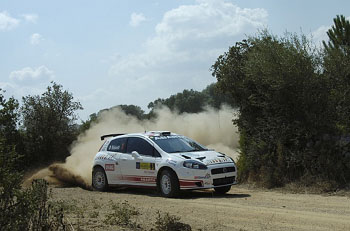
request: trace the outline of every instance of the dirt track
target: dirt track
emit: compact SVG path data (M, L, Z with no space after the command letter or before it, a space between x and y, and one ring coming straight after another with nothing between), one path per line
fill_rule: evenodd
M164 212L181 217L181 221L191 225L193 230L346 230L350 230L350 198L345 196L333 196L283 193L275 191L266 191L255 189L250 189L246 186L234 186L226 196L218 196L209 191L197 191L187 192L177 199L170 199L159 197L153 190L137 189L119 189L104 193L84 190L80 188L52 188L53 199L59 201L63 200L80 209L79 218L71 213L67 217L74 227L82 228L84 230L120 230L119 228L105 225L103 221L105 217L110 212L110 205L114 202L120 202L127 201L141 212L136 221L144 229L148 230L152 228L158 211Z

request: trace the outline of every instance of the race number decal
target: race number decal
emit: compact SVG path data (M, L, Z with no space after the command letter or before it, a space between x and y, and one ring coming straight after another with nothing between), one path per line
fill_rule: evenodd
M114 171L115 169L114 164L105 164L105 171Z

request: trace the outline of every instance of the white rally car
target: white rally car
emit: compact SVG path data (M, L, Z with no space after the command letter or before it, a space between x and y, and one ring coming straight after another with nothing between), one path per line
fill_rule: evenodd
M225 193L229 191L232 185L236 184L237 169L234 160L227 155L210 150L198 143L184 136L165 131L154 131L150 132L133 134L113 134L101 136L101 141L108 137L94 158L92 174L92 186L97 190L104 191L110 186L122 186L153 187L157 188L161 194L166 197L173 197L177 196L180 190L187 189L192 190L214 188L217 193Z

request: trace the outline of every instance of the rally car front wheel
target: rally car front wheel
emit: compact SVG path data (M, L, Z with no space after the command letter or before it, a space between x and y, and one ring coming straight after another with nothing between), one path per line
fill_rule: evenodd
M97 190L98 191L106 191L108 188L108 183L106 175L104 169L100 167L95 167L92 174L92 184L93 188Z
M158 187L160 192L162 196L167 197L176 197L179 193L179 182L177 177L175 173L172 171L166 169L162 171L160 175L159 183Z

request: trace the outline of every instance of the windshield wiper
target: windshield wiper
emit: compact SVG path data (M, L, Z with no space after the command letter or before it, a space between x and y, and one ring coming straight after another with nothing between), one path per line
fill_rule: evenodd
M196 150L195 148L194 150L188 151L186 152L193 152L204 151L208 151L208 149Z
M171 152L168 153L176 153L189 152L187 151L173 151Z

